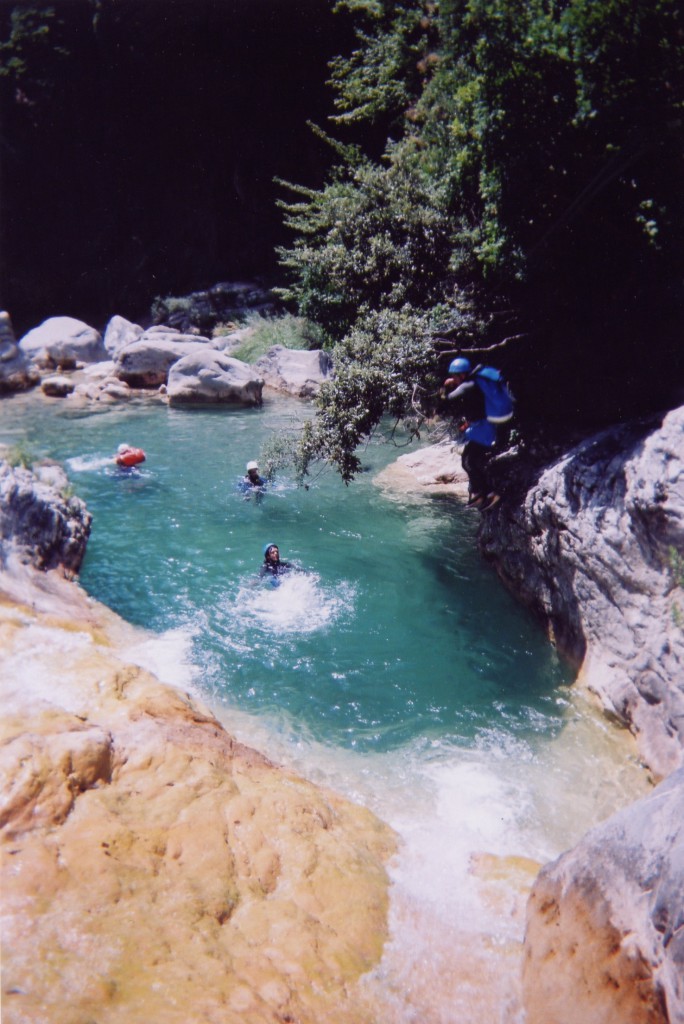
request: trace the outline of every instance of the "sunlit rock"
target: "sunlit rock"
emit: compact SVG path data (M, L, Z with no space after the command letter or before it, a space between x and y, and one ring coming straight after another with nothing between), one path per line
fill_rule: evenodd
M52 375L44 378L41 383L41 388L45 395L52 397L65 397L73 392L75 386L73 381L68 377L61 375Z
M534 886L528 906L524 979L524 993L527 1024L673 1024L684 1019L684 769L680 769L645 797L589 832L574 849L543 869Z
M142 327L129 321L120 315L115 315L109 321L106 327L104 337L104 344L105 348L111 357L115 356L120 349L129 344L140 339L144 332Z
M35 386L40 380L40 375L38 371L30 362L17 344L9 314L3 310L0 314L0 394L27 390Z
M202 1021L248 1024L287 1019L305 1024L374 1024L355 983L380 960L387 927L388 881L383 861L394 851L394 836L371 813L280 768L232 739L198 698L164 684L125 659L136 633L63 579L44 577L43 588L0 577L0 682L3 704L0 744L3 923L3 1018L58 1023L105 1018L113 1024ZM12 603L12 590L22 587L27 604Z
M429 493L450 493L464 499L468 498L468 478L462 466L460 451L452 441L448 441L404 453L376 476L376 482L385 489L398 491L404 493L415 491Z
M117 352L115 360L115 376L132 387L141 388L153 388L167 383L170 368L181 358L192 353L197 346L206 346L206 340L187 335L173 334L165 332L147 332L137 341L128 344Z
M317 394L321 384L330 375L332 368L332 360L328 353L322 350L293 350L276 344L268 352L257 360L255 368L268 387L302 398L309 398Z
M245 405L261 405L264 380L258 376L253 368L242 362L206 346L199 346L175 363L168 373L167 395L171 404L214 403L235 403Z
M66 316L51 317L23 336L18 344L25 356L43 368L73 369L78 363L91 363L107 359L107 353L99 332L82 321Z
M479 543L511 590L545 620L558 647L581 667L581 681L599 696L605 709L634 731L644 760L658 777L664 777L684 762L684 470L684 406L653 422L622 425L590 438L541 471L520 502L503 500L501 508L483 517Z

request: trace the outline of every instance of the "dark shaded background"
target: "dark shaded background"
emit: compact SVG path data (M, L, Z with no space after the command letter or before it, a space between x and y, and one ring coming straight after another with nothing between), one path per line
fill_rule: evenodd
M290 195L272 182L275 176L313 186L321 183L334 154L306 125L309 119L323 126L333 109L327 63L333 55L351 44L351 30L343 17L333 15L326 0L56 0L53 34L68 54L42 57L39 82L30 74L19 90L5 86L1 93L1 306L10 312L18 335L51 315L72 315L100 327L115 313L143 321L155 296L181 295L222 281L257 277L270 284L278 270L273 246L289 240L275 201ZM12 3L2 0L0 12L5 39Z

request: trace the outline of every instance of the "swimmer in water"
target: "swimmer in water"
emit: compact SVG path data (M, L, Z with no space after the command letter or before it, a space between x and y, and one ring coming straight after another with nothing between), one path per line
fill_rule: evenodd
M145 452L143 450L124 443L118 446L117 453L113 460L116 465L121 469L126 470L130 469L144 462L146 458Z
M258 503L261 500L266 486L266 480L260 476L258 464L256 461L251 461L246 464L246 474L240 482L239 487L247 501L254 493Z
M264 560L259 572L260 578L268 578L274 586L279 585L279 577L286 574L291 571L298 571L296 566L291 563L281 560L278 546L273 543L269 543L264 548Z

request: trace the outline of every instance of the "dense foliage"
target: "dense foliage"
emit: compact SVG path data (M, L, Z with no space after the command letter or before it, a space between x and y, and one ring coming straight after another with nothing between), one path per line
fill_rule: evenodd
M482 350L505 342L492 359L507 370L527 412L539 416L568 415L588 425L676 399L670 362L676 358L682 314L684 122L684 14L674 0L342 0L337 6L353 14L358 24L356 50L333 61L337 165L324 189L297 189L282 204L295 241L280 253L291 282L283 294L306 316L320 322L335 343L336 379L320 396L318 421L306 438L308 453L335 463L347 480L356 471L354 448L387 411L398 417L415 413L415 394L431 394L444 366L432 339L446 336L452 349Z

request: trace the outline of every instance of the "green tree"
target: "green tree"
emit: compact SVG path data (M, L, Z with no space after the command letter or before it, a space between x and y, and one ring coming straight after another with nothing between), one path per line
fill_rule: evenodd
M325 389L308 450L334 461L347 479L354 471L353 448L387 411L412 416L416 386L427 394L437 361L431 342L435 330L448 334L456 348L497 341L510 332L535 338L534 352L527 351L527 405L556 381L546 414L552 416L559 386L580 415L601 403L606 416L616 411L600 392L600 375L636 358L650 317L661 315L665 330L637 384L625 374L617 390L625 400L663 401L662 377L674 350L666 325L683 312L675 285L684 267L682 248L683 195L680 185L684 103L684 20L675 0L432 0L345 0L339 5L358 18L357 48L333 62L332 82L336 90L337 169L321 191L298 190L298 201L282 204L295 241L280 256L292 279L284 295L340 342L337 380L346 397L338 402L335 382ZM392 345L385 332L363 333L378 315L401 312L402 323L421 330L422 357L407 362L403 390L386 393L377 346ZM387 134L380 156L364 143L364 130ZM597 369L580 389L570 369L579 365ZM315 444L313 436L319 430L336 444ZM359 353L352 339L366 337Z

